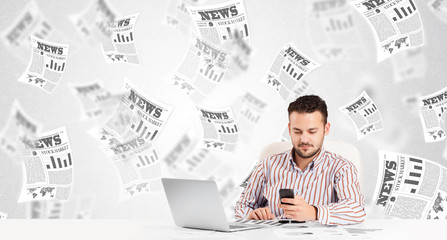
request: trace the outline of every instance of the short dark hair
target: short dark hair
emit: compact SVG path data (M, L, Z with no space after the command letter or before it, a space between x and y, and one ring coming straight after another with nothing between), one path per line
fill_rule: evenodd
M316 95L305 95L298 98L293 102L292 101L289 105L288 110L289 117L292 112L305 113L312 113L316 111L318 111L322 114L325 125L327 122L328 113L327 110L327 106L324 100L318 96Z

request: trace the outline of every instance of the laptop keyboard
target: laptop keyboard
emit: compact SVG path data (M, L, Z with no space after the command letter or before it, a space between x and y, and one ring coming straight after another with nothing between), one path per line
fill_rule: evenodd
M232 224L229 225L230 229L237 229L246 228L246 226L240 225L230 225Z

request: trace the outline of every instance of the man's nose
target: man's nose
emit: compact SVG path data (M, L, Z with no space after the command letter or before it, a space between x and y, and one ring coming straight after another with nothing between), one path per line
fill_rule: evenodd
M307 133L302 133L301 136L301 141L302 143L306 143L308 138L308 137Z

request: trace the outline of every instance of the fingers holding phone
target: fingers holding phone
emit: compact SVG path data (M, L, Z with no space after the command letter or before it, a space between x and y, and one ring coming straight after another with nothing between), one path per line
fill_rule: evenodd
M284 212L284 216L290 219L294 219L300 221L315 220L317 212L316 207L310 205L306 202L304 198L299 195L293 195L293 190L289 189L280 189L280 198L281 204L279 204L279 208L282 208Z

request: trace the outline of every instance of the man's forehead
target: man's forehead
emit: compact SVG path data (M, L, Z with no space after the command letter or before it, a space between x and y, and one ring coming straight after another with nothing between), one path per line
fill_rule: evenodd
M289 120L308 121L322 121L324 122L323 116L321 112L317 111L310 113L303 112L299 112L293 111L289 116Z

